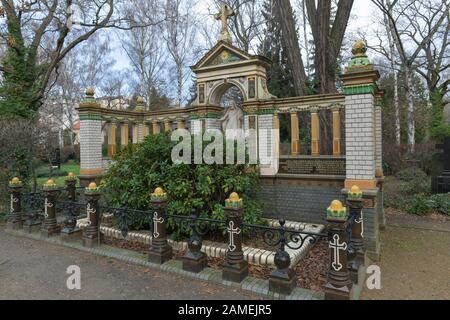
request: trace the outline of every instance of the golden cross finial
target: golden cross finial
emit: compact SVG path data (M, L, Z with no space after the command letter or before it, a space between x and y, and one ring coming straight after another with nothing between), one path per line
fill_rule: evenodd
M225 41L231 43L232 41L231 36L228 30L227 22L228 18L234 16L235 12L227 5L223 3L222 2L221 7L221 8L219 13L215 14L215 19L221 21L222 25L221 34L220 32L219 40Z

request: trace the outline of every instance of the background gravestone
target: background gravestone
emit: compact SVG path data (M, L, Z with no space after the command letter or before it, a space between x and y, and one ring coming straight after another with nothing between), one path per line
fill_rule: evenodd
M450 137L446 137L444 141L443 146L443 170L441 174L437 179L437 192L440 193L446 193L450 192Z

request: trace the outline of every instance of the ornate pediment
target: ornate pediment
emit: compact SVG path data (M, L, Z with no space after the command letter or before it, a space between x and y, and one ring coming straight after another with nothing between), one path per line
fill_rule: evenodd
M252 56L245 52L224 41L220 41L219 43L206 53L203 57L195 66L191 67L193 70L207 67L223 65L231 63L244 61L252 59Z
M224 49L217 54L216 54L214 58L208 61L208 63L204 65L207 66L213 66L230 63L234 62L241 61L243 60L241 56L239 56L235 53L227 49Z

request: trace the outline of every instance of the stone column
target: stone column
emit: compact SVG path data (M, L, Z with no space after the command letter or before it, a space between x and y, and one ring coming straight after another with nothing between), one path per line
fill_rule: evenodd
M117 152L116 141L116 136L117 126L115 123L111 123L109 124L108 137L108 155L109 157L113 157L116 153Z
M232 193L225 203L225 215L227 227L227 231L229 240L225 263L224 262L222 276L223 280L240 283L244 278L248 276L248 263L244 259L242 248L242 238L243 234L241 224L242 224L243 202L237 193Z
M379 224L380 229L384 229L386 224L386 219L384 209L384 194L383 187L385 178L384 176L383 167L382 160L383 162L382 149L382 112L381 105L384 91L379 90L376 95L375 118L375 142L376 166L375 175L377 180L377 186L379 189L379 193L377 197L377 208Z
M299 130L298 117L297 112L293 112L290 114L291 118L291 155L298 155L299 153Z
M152 124L152 133L155 135L159 133L160 129L158 121L153 121Z
M378 200L380 191L378 187L379 180L376 176L376 128L375 103L378 90L377 82L379 74L366 56L367 47L363 41L356 41L352 50L353 56L344 73L341 77L344 85L345 102L346 162L346 172L345 189L349 189L355 185L364 191L365 244L368 256L373 260L378 260L380 252L379 225Z
M346 229L347 216L346 211L341 202L335 199L327 210L328 234L330 257L330 264L327 278L327 282L324 288L326 300L349 300L351 297L352 284L349 273L347 263L348 236Z
M185 129L185 126L184 119L180 119L178 120L177 121L177 128L180 129Z
M347 204L349 208L349 218L351 230L350 229L351 236L348 254L349 252L349 269L351 278L354 283L358 284L359 280L358 273L361 266L364 266L365 262L365 253L363 235L364 225L362 212L363 204L362 193L359 187L353 186L349 191L347 197Z
M45 202L44 203L44 220L42 224L40 234L41 232L41 237L46 237L46 238L61 234L60 233L60 228L57 224L56 211L56 199L60 193L56 184L51 178L43 187L44 189Z
M23 225L22 220L22 209L21 205L22 193L23 185L19 178L15 177L9 182L10 204L10 214L9 218L7 222L7 228L9 229L16 230L21 229Z
M364 42L358 40L354 45L352 51L353 55L352 59L341 78L344 84L345 101L346 137L346 175L345 188L351 188L354 184L363 189L376 189L377 181L375 177L375 173L376 165L375 160L376 156L375 149L375 100L374 95L378 90L376 82L379 77L379 73L375 71L373 66L369 61L365 53L367 49Z
M171 124L172 124L170 120L168 119L164 119L164 129L167 133L167 131L171 131L172 129Z
M158 264L162 264L167 261L171 259L173 255L172 251L172 247L168 244L167 240L166 229L166 222L167 196L162 188L156 188L154 192L151 195L151 207L152 217L150 217L152 220L152 241L151 246L149 252L149 261Z
M318 110L317 108L312 108L311 111L311 154L312 156L316 156L320 155L320 148L319 144L320 138Z
M85 195L87 203L86 209L86 213L88 217L88 225L84 228L82 240L83 240L83 246L90 248L94 247L99 245L101 241L101 235L99 231L99 224L100 210L98 202L101 196L101 194L95 182L91 182L85 191Z
M77 227L77 223L78 209L75 205L76 199L76 189L77 177L70 171L65 181L66 189L68 196L68 203L64 206L68 208L68 212L66 212L66 218L64 222L64 227L61 231L61 241L73 241L81 239L81 229ZM71 207L70 201L74 205Z
M341 154L341 125L340 108L338 107L333 107L332 110L332 116L333 122L332 120L333 132L333 155L336 156L340 156Z
M138 123L134 123L133 125L132 123L132 140L133 144L135 144L139 143L139 125Z
M80 104L78 109L80 120L80 176L79 176L81 185L86 186L89 181L100 180L103 171L102 152L102 143L103 141L102 128L101 107L94 97L94 89L90 87L86 89L86 97Z
M128 145L129 139L129 127L128 123L122 123L121 128L121 148L123 149Z
M277 268L271 273L269 280L269 290L278 293L287 295L291 294L292 290L294 289L296 280L294 270L290 268L291 260L289 253L285 251L286 238L285 233L286 233L285 226L285 219L279 220L280 228L280 237L281 241L280 248L276 253L274 258L274 262Z
M149 128L148 124L144 123L143 126L143 138L147 137L149 134Z

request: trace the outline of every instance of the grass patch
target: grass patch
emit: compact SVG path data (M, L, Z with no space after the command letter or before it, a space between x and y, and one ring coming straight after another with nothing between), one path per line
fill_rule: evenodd
M38 174L37 183L40 187L50 179L54 179L58 186L64 186L66 176L69 172L73 172L74 174L78 176L80 171L80 165L72 160L67 163L61 165L61 170L50 170L49 166L42 166L37 169L37 176Z

